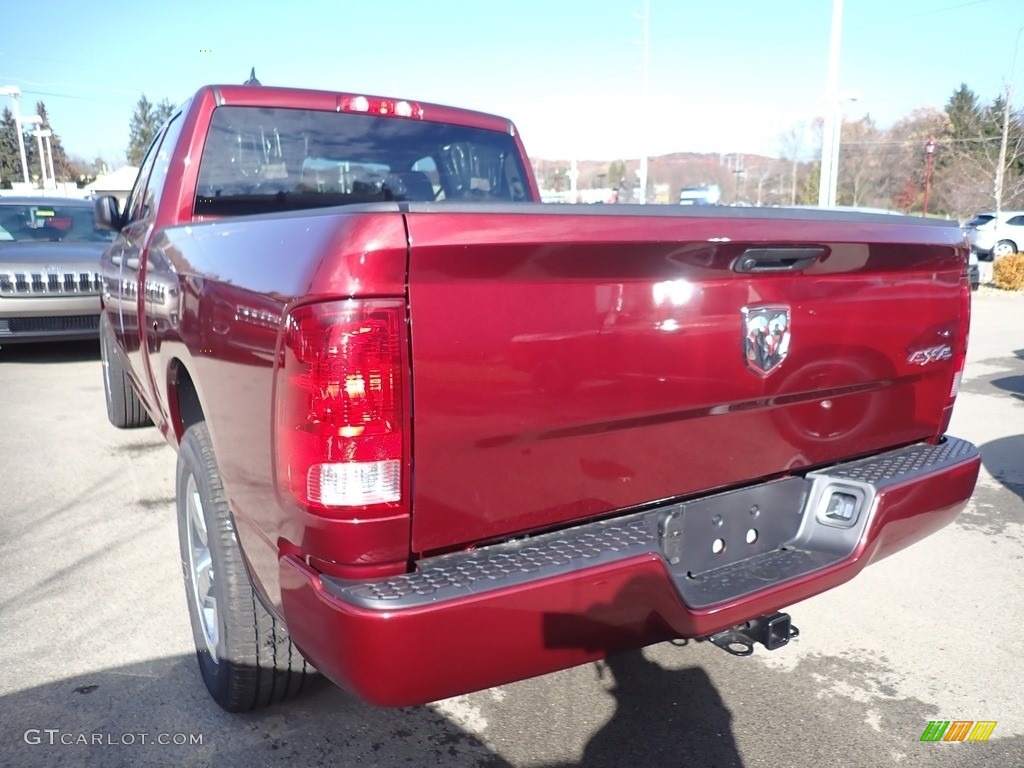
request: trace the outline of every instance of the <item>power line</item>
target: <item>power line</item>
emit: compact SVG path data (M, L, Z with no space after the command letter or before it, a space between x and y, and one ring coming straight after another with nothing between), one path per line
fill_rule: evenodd
M131 95L136 92L123 88L113 88L73 82L45 82L35 81L19 77L0 74L0 80L6 80L18 83L25 86L44 87L44 88L51 87L73 89L81 91L102 92Z
M110 104L124 104L121 100L109 98L76 95L44 91L28 90L23 89L21 94L35 96L45 96L55 98L64 98L76 100Z
M921 144L923 140L917 139L908 139L904 140L853 141L842 141L842 147L859 146L883 146L887 145L898 146L910 146ZM995 137L961 138L935 138L936 145L946 145L1001 141L1001 137ZM1024 135L1019 136L1010 136L1009 141L1019 141L1024 140Z
M918 18L957 9L974 6L990 2L992 0L973 0L972 2L968 2L942 8L925 11L907 16L902 18L909 19Z
M56 93L44 91L26 90L22 90L22 94L28 95L47 96L58 98L68 98L72 99L93 101L98 100L91 97Z

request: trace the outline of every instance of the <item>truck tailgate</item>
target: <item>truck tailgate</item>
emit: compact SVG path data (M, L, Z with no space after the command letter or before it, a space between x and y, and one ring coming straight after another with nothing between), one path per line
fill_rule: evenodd
M732 487L937 436L950 400L958 331L967 320L961 289L965 253L959 228L904 217L807 211L721 209L713 213L653 209L557 209L541 206L447 209L414 206L407 216L410 243L409 285L413 388L413 550L424 554L547 528L657 501Z

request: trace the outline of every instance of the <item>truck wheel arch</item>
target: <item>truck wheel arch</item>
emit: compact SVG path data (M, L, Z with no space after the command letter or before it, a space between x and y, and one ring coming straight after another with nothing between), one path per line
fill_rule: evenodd
M180 443L187 429L197 423L205 421L205 416L198 393L192 378L184 364L180 359L175 358L170 364L168 374L168 401L173 430L176 438L176 442Z

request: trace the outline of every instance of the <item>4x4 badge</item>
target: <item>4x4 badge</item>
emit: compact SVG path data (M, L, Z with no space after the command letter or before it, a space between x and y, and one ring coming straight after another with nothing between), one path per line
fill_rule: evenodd
M788 353L790 342L790 313L787 307L748 307L743 309L744 356L747 366L753 371L764 377L780 365Z

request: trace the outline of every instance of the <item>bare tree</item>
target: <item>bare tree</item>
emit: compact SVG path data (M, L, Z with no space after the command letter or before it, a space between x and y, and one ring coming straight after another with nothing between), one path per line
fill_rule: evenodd
M798 191L798 170L804 159L804 151L810 144L813 139L812 132L806 122L800 121L779 137L781 152L781 158L789 162L790 178L790 195L789 204L794 206L797 202ZM818 138L820 143L820 134Z
M760 206L774 204L794 204L792 190L784 190L781 186L775 189L770 183L765 190L766 182L775 179L784 179L788 170L789 160L783 160L772 161L768 158L763 158L759 164L749 167L746 172L748 177L756 183L756 196L755 205Z
M1011 102L1013 90L1012 84L1007 83L1003 100L1001 134L994 184L994 195L996 210L1001 210L1004 199L1017 200L1024 191L1024 138L1022 127L1024 123L1024 110L1015 115L1011 110ZM1016 135L1011 139L1011 128Z
M841 151L839 163L837 203L858 206L886 206L891 197L887 188L889 173L882 160L883 135L870 116L866 115L858 120L845 122L842 127Z

